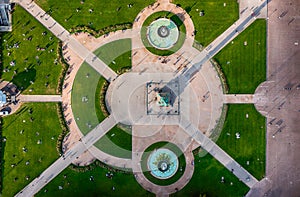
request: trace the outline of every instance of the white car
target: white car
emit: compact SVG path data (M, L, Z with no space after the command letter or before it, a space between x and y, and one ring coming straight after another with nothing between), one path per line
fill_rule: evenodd
M7 111L0 111L0 115L8 115L10 113Z

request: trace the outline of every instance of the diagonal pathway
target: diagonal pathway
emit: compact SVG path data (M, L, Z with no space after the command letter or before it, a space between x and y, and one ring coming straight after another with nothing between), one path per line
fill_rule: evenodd
M181 72L178 73L178 75L182 75L185 77L190 79L201 67L203 64L214 56L230 42L236 37L251 24L256 20L256 16L259 15L260 11L267 5L267 0L265 0L255 7L256 8L250 9L245 11L242 17L238 20L224 32L210 44L197 56L192 60L192 62L189 67Z
M29 0L17 0L16 2L21 6L36 19L42 24L50 31L59 39L63 42L67 44L67 46L71 48L77 55L85 61L105 78L109 81L114 80L117 76L117 74L111 69L101 60L95 55L85 47L77 40L73 37L71 35L66 29L59 24L49 15L40 7L33 1Z
M65 153L41 174L15 196L23 196L25 197L32 196L38 192L41 189L49 182L53 179L68 166L77 158L86 151L97 141L102 137L113 127L117 124L116 120L114 119L113 114L103 121L90 132L85 136L81 138L78 143L77 143Z
M179 125L183 129L197 142L208 152L216 159L221 163L237 177L242 181L250 188L254 186L258 182L255 177L254 177L232 158L223 150L209 138L200 131L193 125L187 120L183 117L182 118Z

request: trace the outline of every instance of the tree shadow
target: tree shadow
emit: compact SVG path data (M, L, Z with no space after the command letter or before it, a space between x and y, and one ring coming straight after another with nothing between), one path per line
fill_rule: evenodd
M183 20L180 19L180 16L174 15L169 18L178 26L178 28L183 25Z
M35 81L36 77L36 69L31 67L31 68L28 69L15 75L11 81L12 83L16 85L21 92L25 90Z
M188 15L190 13L192 9L196 4L196 2L191 6L185 7L185 11L187 12Z

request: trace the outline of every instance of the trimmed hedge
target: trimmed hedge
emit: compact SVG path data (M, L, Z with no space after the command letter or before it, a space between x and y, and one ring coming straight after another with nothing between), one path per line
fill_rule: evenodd
M67 71L69 67L69 65L65 60L63 57L63 53L62 46L63 46L62 42L59 42L57 52L58 50L58 55L57 53L59 63L62 65L62 70L58 80L58 84L56 92L58 93L56 94L62 94L62 89L64 81L64 79L66 75Z
M119 169L116 167L112 167L98 160L95 160L94 162L87 166L77 166L73 164L70 165L69 168L77 172L84 172L92 170L98 167L101 167L106 169L112 172L115 172L127 174L132 174L132 170L130 169L125 168Z
M77 33L84 32L88 33L93 36L95 37L99 37L103 35L108 34L111 32L116 32L114 31L130 29L132 28L132 23L124 23L122 24L118 24L109 26L99 30L100 31L97 31L90 27L86 26L78 26L70 29L70 32L73 33Z
M62 103L58 103L57 106L57 112L61 128L62 128L62 132L61 133L58 137L56 148L60 156L61 155L63 154L62 148L63 140L67 133L69 133L69 127L68 127L64 117L63 110L63 108Z

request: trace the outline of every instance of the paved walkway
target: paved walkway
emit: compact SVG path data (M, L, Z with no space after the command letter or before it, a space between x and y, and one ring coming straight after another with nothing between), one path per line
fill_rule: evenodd
M253 104L254 102L254 98L253 100L254 95L250 94L225 94L224 97L224 103L233 104L243 104L241 103L248 104Z
M23 102L62 102L62 97L59 95L21 95L17 98L21 99L18 101Z
M29 0L21 0L17 1L23 8L42 24L50 31L59 39L63 42L68 44L66 45L71 48L76 54L88 63L98 72L109 81L114 80L117 76L117 74L102 61L73 37L72 37L70 33L59 24L33 1Z
M261 1L262 0L238 0L239 6L239 16L240 16L239 18L243 17L243 16L246 12L244 11L249 10L250 10L256 7ZM261 10L257 16L257 18L261 18L266 19L267 17L267 6L265 6L265 7L261 9Z
M54 178L69 165L78 157L92 146L96 142L107 132L117 124L113 116L109 116L84 137L78 142L69 150L64 153L64 155L57 160L40 175L36 178L15 196L23 196L25 197L32 196L35 194Z
M201 66L215 55L230 42L236 37L252 23L256 20L256 17L260 12L267 4L267 0L263 0L265 1L261 1L259 5L258 5L252 9L247 9L241 18L237 21L218 37L201 52L198 56L193 59L191 63L188 67L188 69L178 73L178 75L183 75L188 78L191 78L196 71L200 70Z

